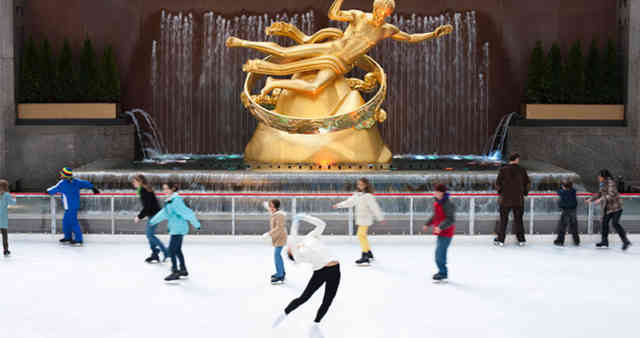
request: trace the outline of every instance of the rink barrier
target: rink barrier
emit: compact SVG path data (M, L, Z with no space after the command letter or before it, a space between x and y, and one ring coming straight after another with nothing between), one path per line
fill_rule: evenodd
M190 197L231 197L231 235L236 235L236 225L237 221L236 200L242 198L291 198L292 214L296 213L297 198L321 198L350 197L352 193L180 193L181 196ZM494 193L451 193L450 197L469 199L469 207L468 218L470 235L476 234L475 229L476 214L475 205L476 198L485 198L489 197L498 199L499 195ZM376 193L375 196L393 198L409 198L409 234L414 236L414 199L434 197L434 193ZM111 234L116 234L116 224L115 199L119 197L137 197L137 193L104 193L98 194L82 193L81 196L93 198L110 198L110 212ZM56 200L60 195L53 196L42 193L12 193L17 199L35 197L48 197L50 202L51 234L56 234L57 224L57 205ZM535 234L535 203L536 199L559 198L556 193L532 193L527 196L527 200L530 205L530 209L528 213L529 234ZM591 236L594 232L594 209L596 205L588 203L587 226L587 233ZM347 232L350 236L354 236L354 217L353 208L348 208L348 219ZM640 198L640 193L620 194L623 199L633 199ZM577 198L582 199L592 196L592 193L578 193ZM163 193L157 193L156 196L167 196Z

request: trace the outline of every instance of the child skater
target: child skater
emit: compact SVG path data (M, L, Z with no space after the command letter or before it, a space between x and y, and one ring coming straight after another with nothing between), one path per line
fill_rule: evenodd
M374 217L378 222L383 222L384 218L383 214L373 195L373 188L368 179L362 178L357 181L357 191L347 200L334 205L333 208L346 208L355 207L356 223L358 227L357 233L362 251L362 255L360 259L355 262L359 265L368 264L374 259L367 236L369 226L372 226Z
M137 189L137 193L144 207L134 219L136 224L146 217L149 220L161 210L155 194L152 188L149 184L144 175L138 174L132 180L132 185ZM157 225L152 225L147 221L146 231L146 235L152 252L150 257L145 259L146 263L160 262L159 253L162 250L164 262L168 257L168 252L162 241L155 236Z
M318 325L328 310L337 292L341 277L339 261L331 254L321 240L321 236L327 224L319 218L304 214L299 214L294 217L290 235L287 242L287 246L288 256L292 261L311 264L314 271L309 282L301 296L291 301L282 314L275 321L273 327L278 326L290 313L310 299L313 294L325 283L324 297L321 305L317 312L312 329L312 334L320 335ZM304 237L298 237L298 229L300 221L305 221L314 225L316 227Z
M577 196L576 192L571 181L562 182L562 188L556 192L559 196L559 207L562 211L561 217L558 224L557 233L557 237L553 244L557 246L564 246L565 234L568 226L568 228L573 237L573 242L575 246L580 246L580 238L578 233L577 212Z
M8 243L8 205L16 205L16 201L9 192L9 186L8 181L4 180L0 180L0 231L2 234L2 239L4 252L4 256L8 257L10 254Z
M434 282L444 282L448 279L447 258L447 252L453 238L455 231L455 212L456 208L447 192L447 187L443 184L437 184L434 193L435 198L434 207L434 214L426 223L422 230L426 232L428 227L433 226L433 234L437 236L437 243L435 255L435 260L439 271L433 277Z
M71 168L65 167L59 172L61 179L58 183L47 190L49 195L62 194L62 199L65 211L63 219L63 229L64 237L59 241L63 244L82 245L83 241L82 230L78 222L77 216L80 205L80 189L92 189L95 195L101 193L96 189L92 183L84 180L73 178L73 172Z
M189 231L189 223L199 230L201 226L193 211L186 206L183 199L177 192L179 187L175 184L169 185L164 183L163 188L164 192L168 197L165 202L164 206L156 215L152 217L149 223L152 225L156 225L164 220L168 220L168 227L170 236L170 240L168 252L172 263L172 273L164 279L166 281L173 281L188 276L184 256L182 252L182 246L183 238ZM176 258L180 263L180 268L178 270Z
M276 273L271 276L271 283L274 284L283 283L285 279L285 274L284 263L282 257L282 250L287 241L286 218L286 213L279 208L281 204L279 200L275 199L268 202L263 203L264 207L271 213L270 224L270 231L266 232L263 236L264 237L270 236L272 240L272 245L275 247L274 254Z

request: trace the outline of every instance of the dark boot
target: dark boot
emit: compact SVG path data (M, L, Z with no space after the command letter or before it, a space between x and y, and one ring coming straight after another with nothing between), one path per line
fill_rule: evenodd
M563 240L562 242L560 239L556 239L553 243L555 243L553 244L560 247L564 246Z
M154 262L159 263L160 261L160 260L159 256L157 252L153 252L150 257L146 258L145 261L145 262L149 263L153 263Z
M580 238L578 234L573 234L573 242L575 246L580 246Z
M596 244L597 249L598 248L608 248L609 246L609 245L608 241L602 241Z
M165 281L172 281L179 280L180 278L180 273L177 271L173 271L170 275L165 278Z
M10 256L11 252L7 249L8 250L4 250L4 256L6 257Z
M370 260L368 254L363 252L361 258L355 262L355 263L359 265L370 264Z
M633 244L629 241L627 240L623 243L622 250L625 251Z
M186 269L184 268L178 271L180 277L188 277L189 275Z
M71 242L71 239L63 238L58 241L62 244L67 244L65 243Z
M495 238L493 242L495 246L503 247L504 246L504 242L499 240L498 238Z

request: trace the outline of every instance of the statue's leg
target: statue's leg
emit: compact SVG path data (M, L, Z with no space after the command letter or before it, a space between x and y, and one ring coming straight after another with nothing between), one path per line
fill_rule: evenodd
M330 53L332 49L329 43L299 45L290 47L283 47L273 42L257 42L240 39L233 37L229 37L226 42L227 47L242 47L257 50L264 53L281 57L294 58L307 58Z
M319 70L314 80L310 82L299 79L274 79L270 77L268 78L265 86L260 93L263 95L267 95L274 89L278 88L287 89L308 94L315 95L321 91L334 80L337 74L331 69L327 69Z

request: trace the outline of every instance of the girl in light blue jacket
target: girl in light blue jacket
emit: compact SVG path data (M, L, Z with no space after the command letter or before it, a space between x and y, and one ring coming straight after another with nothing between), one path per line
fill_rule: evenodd
M10 252L8 249L8 205L16 205L16 201L9 193L9 186L8 181L4 180L0 180L0 231L2 234L3 245L4 251L4 256L9 256Z
M172 273L164 279L167 281L177 280L188 275L182 250L183 236L189 233L189 223L199 230L201 226L194 212L186 206L183 199L177 192L179 186L165 184L163 187L164 193L170 196L166 199L164 207L150 220L150 225L155 225L167 219L170 237L170 241L168 250L172 263ZM180 268L178 270L176 258L180 263Z

